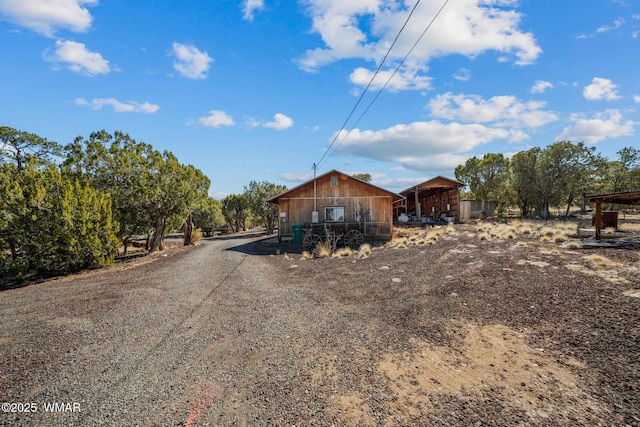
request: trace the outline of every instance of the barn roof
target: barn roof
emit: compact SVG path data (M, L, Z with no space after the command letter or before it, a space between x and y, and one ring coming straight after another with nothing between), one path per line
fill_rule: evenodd
M437 176L420 184L412 186L400 192L403 195L407 193L415 191L416 187L420 190L442 189L449 188L456 188L463 187L465 184L456 180L455 180L441 176Z
M619 204L626 205L640 205L640 190L634 190L625 192L600 194L587 196L588 199L594 201L599 201L605 203Z
M328 175L337 173L345 176L349 179L353 180L374 188L381 191L389 194L394 197L394 201L397 200L404 199L405 197L401 195L358 179L351 176L345 173L333 169L323 174L319 175L314 179L318 180L321 179ZM313 177L311 180L306 181L301 184L286 191L270 198L266 201L273 203L277 203L278 199L285 198L290 193L294 192L299 189L305 186L314 181Z

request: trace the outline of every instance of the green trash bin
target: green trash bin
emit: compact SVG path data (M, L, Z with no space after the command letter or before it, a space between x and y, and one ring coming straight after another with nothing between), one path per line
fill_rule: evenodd
M293 225L292 228L293 235L293 239L292 239L294 244L302 244L302 239L303 225Z

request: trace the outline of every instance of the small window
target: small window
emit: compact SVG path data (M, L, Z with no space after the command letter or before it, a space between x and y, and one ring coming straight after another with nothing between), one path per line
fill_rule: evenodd
M331 186L336 186L338 185L338 181L337 176L331 176Z
M328 222L340 222L344 221L344 207L325 207L325 221Z

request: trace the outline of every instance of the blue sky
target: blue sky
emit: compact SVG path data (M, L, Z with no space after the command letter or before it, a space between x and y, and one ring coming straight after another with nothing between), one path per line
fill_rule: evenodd
M193 1L0 0L0 83L1 87L0 124L27 131L64 144L97 130L122 131L161 150L170 150L183 162L199 167L212 181L210 193L218 198L241 191L252 180L267 180L292 187L312 176L312 164L320 161L319 174L334 168L349 173L372 173L374 183L396 192L440 174L454 178L454 168L470 157L496 151L508 155L536 146L545 147L558 140L584 141L612 160L622 146L640 147L636 133L640 122L640 1L631 0L421 0L415 8L416 0L225 0ZM362 100L342 131L338 134L362 93Z

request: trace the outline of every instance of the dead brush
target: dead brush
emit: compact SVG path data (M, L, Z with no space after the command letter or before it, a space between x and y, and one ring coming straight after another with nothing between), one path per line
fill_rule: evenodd
M354 251L351 248L347 247L346 247L338 249L330 256L333 258L349 257L349 256L353 255Z
M371 254L373 249L372 248L370 244L366 243L364 244L362 244L359 249L359 252L363 253L366 255L367 255Z
M596 254L585 256L582 258L585 259L587 266L595 270L607 268L619 268L623 266L623 264L619 262L614 261L602 255Z
M439 237L443 235L445 232L445 227L439 226L434 228L428 233L428 234Z
M640 232L640 223L621 222L621 224L619 224L619 229L620 229L627 232Z
M537 228L538 228L536 224L532 222L528 221L523 221L521 220L514 223L513 226L517 233L517 234L522 235L529 235L533 234L533 230Z
M482 241L487 241L491 239L491 237L490 233L489 233L485 231L478 233L477 238Z
M492 223L488 222L484 221L486 222L478 222L476 226L476 229L479 231L488 231L493 228L493 227Z
M565 242L562 246L562 248L571 250L572 249L580 249L581 247L580 243L579 242L574 240L575 241L569 241Z
M192 232L191 239L194 243L199 241L203 238L203 234L201 229L199 228L195 228Z
M517 236L516 228L508 225L503 224L499 226L494 231L494 237L496 237L500 239L513 239Z
M327 258L331 256L333 252L333 249L331 243L327 240L316 245L313 251L314 256L320 258Z
M552 241L559 243L564 242L569 238L570 233L568 233L565 231L560 230L552 237Z
M305 260L313 258L313 256L310 252L306 251L303 251L301 256L300 260Z
M550 239L553 238L557 231L553 228L548 226L547 226L540 228L538 231L538 235L542 237L546 237Z
M398 238L393 239L385 245L385 247L392 248L406 248L408 243L408 238L406 237L402 237Z
M453 223L448 223L447 226L444 227L444 233L446 234L455 236L459 234L458 233Z
M361 245L357 252L359 258L365 258L372 253L372 248L370 244L366 243Z

